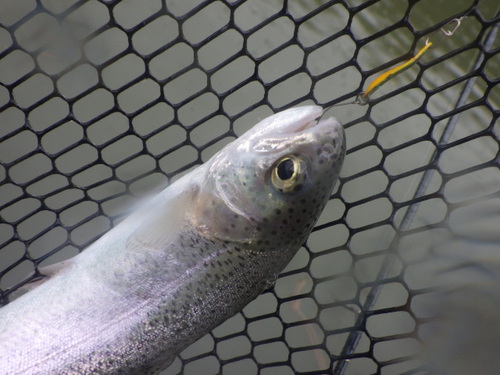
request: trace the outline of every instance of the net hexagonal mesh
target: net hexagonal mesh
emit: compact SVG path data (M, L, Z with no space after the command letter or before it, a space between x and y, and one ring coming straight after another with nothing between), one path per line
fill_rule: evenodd
M419 301L430 289L418 266L437 253L435 238L449 245L465 226L458 214L485 201L497 205L500 190L499 149L499 72L498 3L485 0L430 1L360 1L238 0L214 1L188 0L106 1L8 0L0 3L0 303L7 303L10 295L39 274L37 269L75 255L120 221L135 201L162 188L177 175L207 160L212 154L266 116L292 106L315 103L325 107L352 100L381 71L408 60L430 35L437 35L453 19L466 15L452 37L443 37L413 68L387 82L366 106L350 105L334 107L328 112L345 124L348 146L347 160L334 193L310 238L271 288L231 319L181 353L165 374L402 374L425 373L419 360L429 317ZM491 256L498 258L499 238L488 241Z

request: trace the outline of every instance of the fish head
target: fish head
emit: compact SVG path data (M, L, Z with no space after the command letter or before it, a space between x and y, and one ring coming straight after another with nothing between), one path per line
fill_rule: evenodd
M214 240L220 240L241 244L250 249L260 251L298 248L308 236L330 196L342 165L345 153L345 137L342 125L334 118L322 118L323 110L320 106L305 106L282 111L263 120L208 161L203 183L200 187L193 221L200 232Z

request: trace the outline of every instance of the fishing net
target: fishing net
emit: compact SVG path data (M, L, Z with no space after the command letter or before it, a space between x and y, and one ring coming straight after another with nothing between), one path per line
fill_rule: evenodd
M163 188L176 176L209 159L214 153L267 115L293 106L316 103L325 107L351 101L382 71L409 60L431 35L440 40L410 69L387 82L373 95L369 104L336 106L327 112L345 124L348 147L345 165L334 193L311 236L272 287L228 321L181 353L164 374L407 374L424 373L419 360L430 319L421 301L430 289L418 266L434 256L441 243L449 244L475 220L457 219L457 214L482 202L498 202L500 181L499 160L499 70L498 5L495 0L269 1L134 0L113 1L3 0L0 5L0 302L6 304L14 291L38 275L39 268L73 256L122 220L134 202ZM450 21L463 16L459 28L448 38L441 29L451 29ZM489 255L498 257L498 242L493 241Z

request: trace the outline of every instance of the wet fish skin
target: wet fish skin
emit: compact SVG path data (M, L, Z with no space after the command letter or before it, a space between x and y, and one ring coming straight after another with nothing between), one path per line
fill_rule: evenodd
M345 143L342 125L332 118L316 121L323 113L322 107L306 106L284 111L267 118L218 153L209 161L183 177L155 197L143 208L103 236L38 287L0 309L0 375L87 375L91 374L114 375L156 374L168 366L180 351L241 309L272 282L306 239L329 198L344 159ZM292 192L279 191L274 184L276 176L290 174L290 161L278 174L274 170L280 162L289 157L294 160L294 167L302 170Z

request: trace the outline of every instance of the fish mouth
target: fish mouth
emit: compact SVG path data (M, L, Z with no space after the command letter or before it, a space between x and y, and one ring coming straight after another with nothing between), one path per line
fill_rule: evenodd
M312 112L307 116L300 121L295 123L294 129L288 129L292 133L305 133L308 131L316 132L318 131L322 132L330 130L339 131L342 126L336 119L331 116L325 116L325 111L322 107L316 106Z
M325 113L322 109L321 113L317 114L315 118L309 121L303 122L292 131L292 133L308 133L306 132L318 133L343 132L343 128L340 122L331 116L325 116Z
M302 113L299 113L295 120L296 121L291 121L290 128L286 129L291 133L299 133L317 126L324 114L323 108L319 106L312 106L308 107L303 107L307 110ZM301 110L300 106L297 110ZM294 108L289 111L295 110Z
M343 137L343 126L333 117L328 117L324 116L324 109L319 106L303 106L289 109L278 113L262 121L254 129L247 137L248 143L241 142L242 147L258 153L279 152L288 152L287 150L293 149L298 143L318 143L332 142L336 138Z
M316 126L323 115L322 113L318 118L314 120L304 124L300 126L292 132L294 133L298 133Z

